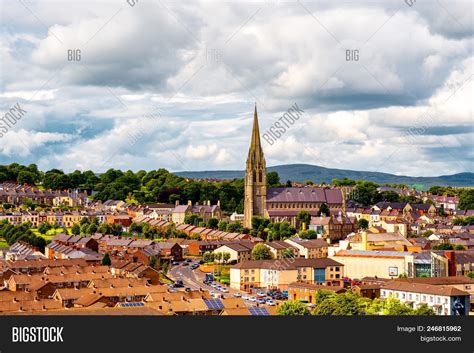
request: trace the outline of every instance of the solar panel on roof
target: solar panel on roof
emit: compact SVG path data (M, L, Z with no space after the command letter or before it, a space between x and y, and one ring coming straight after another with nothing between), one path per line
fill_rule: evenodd
M144 303L142 302L124 302L119 304L121 305L119 306L124 307L140 307L144 306Z
M204 299L204 301L206 305L209 309L223 309L224 307L224 306L221 300L217 299Z
M250 309L249 307L249 312L250 312L252 316L268 316L269 314L266 308L255 307L251 307Z

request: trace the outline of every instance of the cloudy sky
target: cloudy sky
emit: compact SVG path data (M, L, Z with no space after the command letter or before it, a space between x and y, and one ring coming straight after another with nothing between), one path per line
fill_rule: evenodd
M0 43L0 118L17 103L28 112L0 140L0 163L37 163L41 169L60 168L70 172L76 169L102 171L110 168L131 169L210 170L243 168L250 138L253 106L257 101L262 135L295 103L305 112L277 141L263 142L268 165L306 163L334 168L377 171L416 176L443 175L474 170L472 98L473 94L473 6L471 1L434 0L354 1L288 1L268 0L247 2L130 0L86 1L1 0ZM67 54L80 53L75 59Z

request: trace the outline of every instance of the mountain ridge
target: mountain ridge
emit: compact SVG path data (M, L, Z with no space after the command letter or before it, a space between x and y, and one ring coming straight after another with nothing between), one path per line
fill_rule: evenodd
M465 172L449 175L444 175L429 177L416 177L379 172L363 171L357 171L323 167L315 165L305 164L291 164L287 165L279 165L267 167L267 172L275 171L279 174L282 184L287 180L298 182L303 182L307 180L311 180L316 183L330 183L334 178L341 179L345 177L349 179L374 181L379 184L392 183L404 183L408 185L419 185L423 187L427 187L435 185L444 186L474 186L474 173L469 172ZM225 179L244 178L244 170L216 170L214 171L188 171L174 172L174 174L185 177L199 179Z

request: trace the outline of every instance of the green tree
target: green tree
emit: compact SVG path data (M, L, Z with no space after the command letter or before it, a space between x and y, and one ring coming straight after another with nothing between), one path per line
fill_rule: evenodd
M222 255L222 260L225 265L229 260L231 258L231 254L228 252L224 252Z
M326 294L326 297L319 302L313 311L313 315L323 315L325 316L330 315L347 316L358 315L360 309L358 300L360 299L360 296L353 294L350 290L342 294L333 295L333 296Z
M455 246L454 249L454 250L463 251L467 249L461 244L459 244Z
M208 227L214 229L218 228L219 220L217 218L213 217L209 218L207 226Z
M427 237L428 237L434 233L433 231L429 229L429 230L424 231L422 234L422 236Z
M267 173L267 186L270 187L275 187L280 186L280 178L278 172L274 171Z
M435 250L454 250L454 248L452 244L445 242L444 243L438 244L433 246L432 249Z
M364 230L369 228L369 221L368 221L365 219L362 218L358 220L357 223L359 229L364 229Z
M360 203L366 206L375 204L380 201L381 197L377 189L378 185L372 182L366 181L359 181L351 193L351 199L356 202Z
M83 224L80 228L80 233L86 235L88 232L89 228L89 224L87 223L85 224Z
M428 304L423 303L414 310L414 315L423 316L431 316L435 315L435 314L434 310L427 305Z
M155 268L156 264L156 257L154 256L150 256L149 259L149 264L148 264L150 267Z
M75 223L71 228L71 233L74 235L79 235L81 230L81 228L79 224Z
M300 225L302 225L303 223L307 226L306 227L310 224L311 218L311 216L309 212L305 210L302 210L298 213L297 218L297 219Z
M218 226L219 231L226 231L227 229L228 222L224 220L220 220L222 221L219 221Z
M108 253L105 253L101 261L101 264L104 266L109 266L111 265L111 261L110 257Z
M322 203L319 209L319 211L321 216L329 216L330 213L329 208L326 203Z
M315 239L317 238L317 234L316 231L312 230L309 230L305 231L300 231L299 233L299 237L303 239Z
M37 176L35 173L28 171L22 171L18 174L17 181L20 184L25 184L34 185L37 178Z
M301 302L297 301L285 301L284 303L278 306L277 311L278 315L285 316L303 316L310 315L310 312L305 304Z
M251 256L252 260L262 260L271 259L272 257L269 248L263 244L259 243L261 244L256 244L253 248L251 252Z
M399 202L400 200L400 195L393 191L384 191L380 193L380 197L381 201L394 202Z
M474 189L467 189L462 192L459 199L458 209L459 209L463 210L474 209Z
M226 231L232 233L238 233L242 231L243 229L243 227L241 223L236 221L228 224L227 227Z
M196 214L193 214L185 216L184 223L191 225L198 226L200 222L204 221L202 220L204 219L200 216Z
M214 254L212 252L206 251L203 255L203 260L207 263L213 262L214 260Z
M169 262L166 261L162 263L161 269L162 273L166 275L168 271L169 267Z
M282 257L285 258L293 258L295 257L295 253L291 249L287 248L282 251Z
M51 225L47 222L43 222L39 225L38 230L39 232L44 235L45 234L51 229Z
M408 315L413 315L414 312L412 308L391 297L385 300L383 304L382 313L384 315L391 315L395 316Z

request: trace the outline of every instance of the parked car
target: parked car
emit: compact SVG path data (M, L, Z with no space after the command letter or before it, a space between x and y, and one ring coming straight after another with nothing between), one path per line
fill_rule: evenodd
M251 302L256 302L257 300L255 297L251 296L247 299Z
M266 293L263 291L258 291L257 294L257 296L262 297L266 296Z
M184 284L182 280L176 280L173 286L175 288L180 288L184 287Z
M191 292L191 288L190 287L186 287L185 290L187 292Z
M267 299L266 302L267 305L271 306L275 306L277 304L271 299Z
M189 258L184 261L188 263L189 263L193 261L193 260Z
M244 294L240 297L244 300L249 300L249 296L245 294Z
M225 287L221 287L220 291L224 293L228 293L230 291Z
M179 262L177 261L172 261L172 263L170 264L175 265L179 265Z
M258 298L257 300L256 298L256 302L259 304L265 304L266 302L266 300L262 298Z
M236 292L235 294L234 292L234 297L238 298L241 297L243 298L242 294L240 292Z

